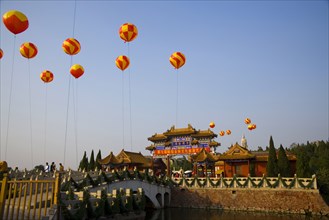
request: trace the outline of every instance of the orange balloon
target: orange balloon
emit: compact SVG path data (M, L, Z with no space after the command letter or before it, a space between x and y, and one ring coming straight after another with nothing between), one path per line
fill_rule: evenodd
M225 134L225 132L224 131L220 131L219 134L220 136L224 136Z
M126 42L128 42L132 41L136 38L138 34L138 30L136 26L134 24L128 23L126 23L122 25L121 26L119 29L119 34L120 38Z
M15 35L25 31L28 28L29 24L27 17L21 12L16 10L10 10L3 15L3 22L7 29Z
M3 52L1 48L0 49L0 60L3 56Z
M248 127L249 130L253 130L253 125L251 124L249 124Z
M231 130L226 130L226 134L229 135L231 134Z
M128 67L130 63L130 61L128 57L124 55L120 55L122 56L118 56L115 62L117 67L123 71L127 68L128 68Z
M37 48L34 44L29 42L26 42L22 44L20 48L20 52L22 56L29 59L34 57L36 56L38 52Z
M185 64L186 59L184 54L180 52L175 52L170 56L169 60L172 65L175 69L179 69L181 67Z
M69 38L65 40L62 45L62 48L64 52L70 55L75 55L79 53L81 49L81 45L80 45L79 41L74 38Z
M252 124L252 129L256 129L256 124Z
M53 73L48 70L44 70L46 71L43 71L40 75L41 80L46 83L48 83L52 81L53 81L54 76Z
M210 122L209 126L210 128L214 128L215 127L215 123L214 122Z
M252 121L248 118L246 118L244 122L246 123L244 124L250 124L251 122Z
M70 69L70 73L76 78L78 78L84 74L84 69L81 65L77 64L74 64Z

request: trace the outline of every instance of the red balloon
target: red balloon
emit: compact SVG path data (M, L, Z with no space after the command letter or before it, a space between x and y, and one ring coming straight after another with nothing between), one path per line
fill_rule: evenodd
M74 64L70 69L70 73L76 78L78 78L84 74L84 69L81 65L77 64Z
M20 48L20 52L22 56L29 59L34 57L36 56L38 52L37 48L34 44L29 42L26 42L22 44Z
M53 81L54 76L53 73L48 70L44 70L46 71L43 71L40 75L41 80L46 83L48 83L52 81Z
M12 10L7 12L3 15L3 22L7 29L15 35L25 31L28 28L29 24L27 17L21 12L16 10Z
M3 52L1 48L0 51L0 60L3 56Z
M128 67L130 63L130 61L128 57L124 55L120 55L122 56L118 56L115 62L116 62L116 66L123 71L127 68L128 68Z

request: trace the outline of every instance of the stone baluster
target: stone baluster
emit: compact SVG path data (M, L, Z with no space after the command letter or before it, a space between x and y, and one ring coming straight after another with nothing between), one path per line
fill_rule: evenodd
M313 181L313 185L314 189L317 189L317 179L315 174L313 174L312 177Z

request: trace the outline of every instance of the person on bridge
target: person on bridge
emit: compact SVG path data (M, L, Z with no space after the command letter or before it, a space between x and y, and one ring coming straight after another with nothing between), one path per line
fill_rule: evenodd
M46 162L45 171L47 174L50 170L50 168L48 162Z

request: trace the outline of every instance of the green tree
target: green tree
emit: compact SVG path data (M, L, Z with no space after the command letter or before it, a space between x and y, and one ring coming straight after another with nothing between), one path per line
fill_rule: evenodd
M269 177L274 177L278 175L277 160L276 151L274 145L273 139L271 135L270 137L269 146L269 154L266 169L268 178Z
M103 159L101 157L101 150L99 150L97 156L96 155L96 159L95 163L98 170L100 170L102 166L101 165L99 162L99 160Z
M94 151L92 150L89 163L88 168L88 170L93 171L94 171L96 166L94 156Z
M278 167L278 171L282 177L290 177L291 175L291 169L289 160L286 154L285 150L281 144L279 149L278 156L278 163L277 161Z
M81 170L87 170L88 168L88 159L86 155L86 151L84 151L84 154L82 160L80 161L79 168Z

